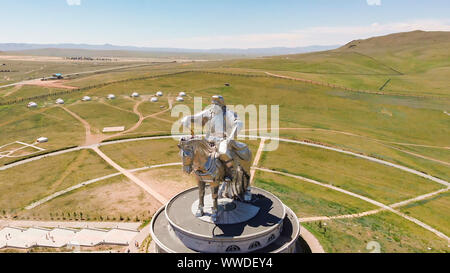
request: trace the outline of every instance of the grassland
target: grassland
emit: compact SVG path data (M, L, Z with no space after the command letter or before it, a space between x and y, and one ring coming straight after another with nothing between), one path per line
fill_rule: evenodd
M119 176L93 184L61 196L31 210L20 213L18 218L27 219L36 219L62 221L66 220L103 221L139 221L150 218L158 208L159 204L141 188L130 182L125 177Z
M312 232L320 241L326 252L339 253L363 253L372 251L373 249L367 249L368 243L373 242L380 244L380 251L383 253L424 253L449 252L447 244L444 240L437 240L435 235L408 221L390 212L385 212L375 215L359 218L321 222L307 223L302 225Z
M81 62L58 60L53 59L37 61L31 60L26 60L28 58L11 60L6 58L2 58L0 53L0 63L7 64L0 69L5 70L10 70L13 72L1 73L0 81L0 85L27 80L51 76L55 73L59 73L66 74L82 72L100 70L125 65L135 64L135 62L122 63L112 62Z
M262 157L260 165L267 168L298 175L336 186L381 202L387 204L391 204L427 193L441 189L440 185L417 176L389 167L372 162L347 155L343 155L332 151L326 151L322 149L294 144L286 144L282 143L276 152L265 152ZM285 160L287 155L289 155L289 160Z
M63 147L74 146L81 144L84 138L83 134L85 130L78 123L74 122L74 119L61 109L53 107L36 109L27 109L14 104L13 106L4 106L0 107L0 122L2 122L0 126L1 143L2 145L17 141L21 141L27 143L34 143L36 139L43 136L49 138L50 142L39 145L42 148L49 150L59 149ZM10 158L1 158L0 163L5 163L16 159Z
M81 150L83 151L72 152L31 162L11 169L5 170L0 172L0 210L11 216L23 209L26 206L47 196L88 180L114 173L114 170L91 150Z
M309 217L324 216L350 215L376 209L376 207L366 202L329 189L314 185L292 178L274 174L257 171L254 186L259 187L275 194L301 218Z
M85 129L79 121L53 103L57 97L64 98L67 107L89 123L94 134L109 126L124 126L128 129L135 125L139 117L135 110L146 116L167 110L169 101L181 91L187 92L186 105L192 110L194 96L203 97L203 106L207 106L211 95L222 94L229 105L280 105L280 113L279 132L282 138L311 141L378 158L417 170L450 181L450 119L444 111L450 112L449 83L448 33L419 33L403 34L353 42L338 50L306 54L216 62L178 63L162 63L95 74L81 74L66 81L65 85L90 88L69 94L35 100L40 106L36 109L26 109L26 102L0 107L0 146L16 141L31 143L41 136L47 136L50 142L38 145L48 151L84 144ZM30 211L22 211L23 207L54 192L84 181L116 172L91 151L87 150L42 159L0 172L0 208L7 214L29 219L60 220L137 220L148 219L159 204L122 176L94 184L66 194ZM393 168L339 153L295 144L281 143L277 151L263 153L259 166L311 178L389 204L441 189L439 184ZM360 218L307 223L306 227L315 234L328 252L366 252L366 244L371 241L380 242L383 252L448 252L448 245L437 236L398 216L387 212ZM255 185L275 193L301 217L332 216L357 213L374 209L372 205L344 194L281 175L257 172ZM175 139L158 140L146 140L101 146L101 150L123 168L129 169L181 161ZM444 193L436 197L406 206L400 210L449 235L448 194ZM168 197L193 184L183 175L178 167L138 172L136 176ZM61 64L51 62L40 71L41 62L24 62L14 81L59 72L86 71L105 68L112 64ZM169 110L147 119L135 130L114 138L125 138L169 134L174 121L182 117L173 117ZM0 102L57 92L62 90L33 86L0 88ZM384 95L358 92L267 76L265 72L336 84L360 90L381 91ZM142 102L136 110L136 103L160 90L165 92L159 103ZM260 141L247 141L255 155ZM79 102L84 95L92 96L93 102ZM140 92L141 98L129 99L132 92ZM2 158L1 165L18 159ZM117 96L116 100L104 100L111 93ZM187 73L165 75L183 71Z
M410 204L402 208L402 212L407 214L420 220L430 224L432 226L441 230L446 234L450 234L450 227L448 224L450 221L450 217L448 212L450 205L450 194L447 192L434 197L430 199Z
M69 106L69 109L77 114L91 125L94 132L101 132L104 127L112 127L123 126L127 129L131 127L138 121L138 117L136 114L132 113L122 110L110 107L108 105L96 102L88 102Z
M121 166L127 169L131 169L160 164L179 162L180 160L179 152L176 141L172 139L163 139L161 140L145 140L137 142L124 143L102 146L101 150Z
M418 32L402 33L362 40L354 41L341 48L331 51L305 54L271 57L252 60L231 61L225 66L232 67L254 69L260 71L270 71L301 78L337 84L360 90L378 90L389 80L389 84L382 90L388 93L392 92L408 95L429 95L449 97L448 83L444 75L448 74L450 62L447 49L450 43L450 37L449 32Z
M443 163L450 162L450 152L448 149L428 147L419 147L404 145L398 145L387 142L387 143L354 135L349 135L344 132L339 132L317 129L310 129L309 128L296 130L280 130L280 134L283 138L314 142L333 147L337 147L345 150L363 154L390 162L396 163L446 180L450 180L450 166ZM438 160L443 162L438 162L432 160ZM430 158L427 159L419 156Z

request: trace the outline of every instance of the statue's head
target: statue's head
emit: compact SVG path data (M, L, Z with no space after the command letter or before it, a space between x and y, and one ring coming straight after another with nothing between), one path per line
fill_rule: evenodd
M220 106L220 107L224 107L225 105L225 101L223 97L223 96L220 95L216 95L212 97L212 104Z

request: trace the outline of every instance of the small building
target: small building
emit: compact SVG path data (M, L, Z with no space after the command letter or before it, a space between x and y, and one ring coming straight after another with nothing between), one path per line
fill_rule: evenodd
M153 97L153 99L152 97L150 101L156 103L154 102L158 102L158 98L157 97Z
M180 92L179 95L179 97L185 97L186 95L186 93L184 92Z
M33 102L29 102L31 103L28 103L27 107L30 108L36 108L38 106L37 103Z
M116 98L117 97L113 94L109 94L107 98L110 100L112 100Z
M163 96L163 92L162 91L158 91L156 94L157 96L162 97Z
M37 142L40 143L45 143L49 141L48 138L44 137L41 137L37 139Z
M87 96L84 96L82 99L82 101L86 102L87 101L91 101L91 97Z
M58 79L63 79L63 75L60 73L55 73L54 75L53 73L53 78Z
M133 93L132 93L131 97L136 98L140 96L140 94L136 92L135 92Z
M184 102L184 98L182 97L177 97L176 100L178 102Z
M56 100L56 104L60 104L61 105L65 103L63 99L60 98Z
M123 126L119 126L117 127L105 127L102 132L105 133L120 132L121 132L125 131L125 127Z

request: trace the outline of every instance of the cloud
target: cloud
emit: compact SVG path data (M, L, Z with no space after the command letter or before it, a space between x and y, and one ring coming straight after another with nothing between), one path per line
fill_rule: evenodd
M255 34L233 35L200 36L196 37L179 38L160 40L154 40L142 43L142 46L169 47L176 47L206 49L213 48L254 48L277 47L298 47L316 45L332 45L345 44L356 39L363 39L400 32L405 32L417 30L432 31L450 31L450 20L418 20L418 21L383 23L376 23L358 26L351 26L313 27L286 32L278 33L265 33Z
M81 0L66 0L67 4L70 6L80 6L81 4Z
M371 6L381 6L381 0L367 0L367 4Z

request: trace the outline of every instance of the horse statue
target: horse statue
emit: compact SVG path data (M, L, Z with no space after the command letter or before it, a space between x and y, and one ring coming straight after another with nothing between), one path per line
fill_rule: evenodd
M231 144L234 160L239 162L234 162L235 168L229 168L226 163L222 162L217 155L217 148L205 139L196 137L190 138L182 138L178 146L180 150L183 164L183 171L188 174L194 172L199 188L199 205L196 213L196 217L200 217L204 216L204 203L206 183L210 185L213 202L212 213L211 218L213 222L217 221L219 210L218 202L220 197L224 197L243 202L250 201L248 199L250 184L250 169L252 154L246 144L234 141Z

